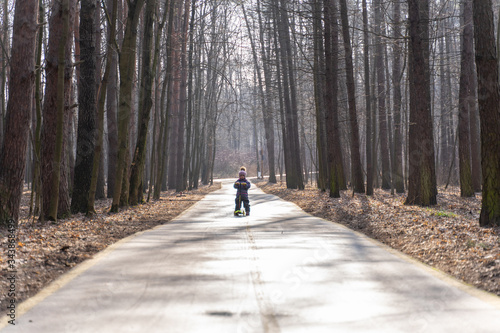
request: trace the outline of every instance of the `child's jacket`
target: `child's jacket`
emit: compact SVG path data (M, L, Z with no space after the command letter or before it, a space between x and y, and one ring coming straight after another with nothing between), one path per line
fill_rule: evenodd
M251 183L246 178L242 180L240 179L238 179L234 184L234 188L238 190L237 191L236 195L238 198L241 194L242 199L248 199L248 190L251 186Z

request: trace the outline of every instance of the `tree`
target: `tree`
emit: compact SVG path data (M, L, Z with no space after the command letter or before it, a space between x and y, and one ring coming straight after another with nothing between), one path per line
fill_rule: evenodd
M153 104L152 97L153 74L155 69L152 56L153 44L153 34L154 16L156 8L156 1L147 1L144 20L144 34L143 45L141 89L140 93L139 128L138 137L133 159L130 180L130 188L129 203L136 206L141 200L143 173L144 172L146 156L146 146L151 110Z
M330 197L340 197L340 191L343 187L343 183L344 175L342 161L342 153L340 145L340 140L338 114L338 63L334 60L334 56L338 53L338 27L337 22L335 0L324 0L324 18L325 26L324 30L325 38L325 75L326 79L325 90L325 117L327 129L326 128L327 139L329 143L328 148L329 192Z
M289 142L289 152L285 147L285 154L289 153L289 164L286 170L287 175L286 180L288 188L304 189L299 137L298 124L297 95L295 76L293 64L293 58L290 34L290 27L286 0L276 0L275 5L278 34L280 56L283 85L283 90L285 117L285 122L286 136L283 138Z
M100 89L98 99L98 132L93 161L90 187L89 191L87 209L87 215L95 214L95 210L94 206L95 202L98 183L98 175L101 171L100 170L102 156L102 152L104 144L103 140L104 136L104 107L110 74L112 71L111 67L114 64L113 59L113 46L116 40L117 1L118 0L113 0L111 6L112 6L111 17L108 16L110 28L110 34L108 39L105 70ZM111 179L114 177L107 177Z
M108 52L111 52L111 60L109 76L106 92L106 106L108 147L107 194L107 198L113 198L114 195L115 179L114 175L116 171L117 150L118 144L117 119L118 87L117 89L118 73L117 74L118 54L116 47L112 47ZM108 39L111 38L112 34L116 34L117 29L113 29L111 25L108 24ZM108 0L107 8L113 8L113 0Z
M80 34L80 76L78 92L78 99L79 105L75 173L72 196L71 209L72 213L88 213L88 203L97 133L96 62L96 49L95 20L96 0L81 1L79 36Z
M402 132L404 128L402 121L402 93L401 84L403 73L401 59L405 56L402 51L401 40L402 36L401 29L401 15L400 2L396 0L393 4L393 18L394 22L393 31L393 36L394 40L393 45L393 70L392 74L394 107L394 134L392 166L392 177L393 185L397 193L404 193L403 161L403 157Z
M410 106L409 149L409 170L408 193L405 204L411 204L427 206L436 204L437 189L436 184L433 127L431 115L429 58L429 0L408 0L409 11L410 57L410 70L409 74L410 86Z
M115 180L114 195L111 210L111 212L118 212L121 203L122 189L122 184L124 177L128 177L125 171L127 170L127 156L129 137L129 129L132 101L132 94L134 73L136 68L136 56L137 28L139 21L140 13L145 0L128 1L128 17L123 42L121 49L119 62L120 82L119 107L118 124L118 148L117 165L115 175Z
M59 73L59 57L62 50L60 48L64 30L63 25L62 2L55 1L51 9L52 13L49 20L49 37L47 54L45 56L45 70L46 82L44 99L42 111L43 117L41 139L42 143L41 152L42 188L43 192L42 197L43 201L41 214L50 219L57 219L51 215L50 205L55 205L55 194L58 193L57 204L57 213L51 213L60 217L70 215L69 177L70 179L68 148L68 128L70 124L72 80L73 74L73 66L71 50L73 44L71 36L73 32L73 25L69 23L74 21L76 6L76 1L70 0L69 6L67 38L65 42L64 57L64 72ZM58 125L63 125L61 156L57 158L58 164L54 164L56 152L57 130ZM58 116L58 104L62 103L63 120L59 123ZM54 188L55 182L54 176L59 176L57 193ZM59 88L64 88L64 93L59 92ZM60 74L62 75L62 81L58 80ZM63 87L58 87L59 83Z
M358 125L355 92L356 94L354 75L352 50L350 38L347 4L346 0L340 0L340 10L345 53L346 69L346 79L348 94L348 99L351 146L351 167L353 191L359 193L364 193L364 179L362 171L360 148L359 129Z
M362 4L363 12L363 47L364 69L364 87L365 95L366 131L365 129L366 141L365 149L366 155L366 195L373 195L374 168L373 147L373 134L372 128L373 118L371 106L372 106L372 101L370 83L370 62L369 47L370 43L368 25L368 13L366 0L363 0Z
M494 19L491 0L474 0L473 5L474 39L475 43L475 57L477 70L479 111L481 127L481 157L483 194L482 205L479 223L483 226L500 226L500 99L499 68L494 35Z
M34 0L16 1L14 17L11 67L9 82L9 97L7 106L5 135L0 156L0 225L8 225L10 220L18 221L23 182L30 116L32 108L35 78L35 53L37 26L38 1Z
M380 147L382 166L382 189L391 189L391 178L388 133L388 126L386 108L385 68L384 63L384 47L381 36L383 31L382 27L383 21L382 4L381 0L375 0L373 1L375 16L375 64L377 75L377 85L378 107L379 125Z
M462 3L463 11L463 31L461 41L461 66L460 77L459 100L459 122L458 126L459 146L459 158L460 188L462 197L471 197L475 195L472 179L470 127L469 123L470 115L473 111L475 106L475 95L472 90L472 85L474 73L473 44L472 0L464 0Z

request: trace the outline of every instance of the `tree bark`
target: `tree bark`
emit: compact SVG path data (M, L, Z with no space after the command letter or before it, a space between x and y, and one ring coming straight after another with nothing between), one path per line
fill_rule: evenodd
M142 73L140 95L139 126L138 137L131 169L129 204L136 205L140 202L139 197L142 190L142 182L145 165L146 155L146 145L152 105L152 94L153 74L155 69L152 61L153 39L153 28L156 5L156 0L147 1L144 20L144 28L142 56Z
M363 14L362 12L363 20L363 40L364 74L365 84L364 89L365 93L366 133L366 143L365 147L366 153L366 195L373 195L374 169L374 162L372 148L373 144L372 115L372 100L370 82L370 63L369 44L370 46L369 33L367 4L366 0L362 0Z
M97 132L96 77L96 50L95 13L97 4L95 0L88 0L81 3L80 20L80 25L79 29L80 35L80 77L78 91L78 101L79 106L78 117L76 159L74 185L72 194L71 209L72 213L88 213L89 201L89 194L91 182Z
M110 50L111 54L111 60L109 76L106 92L107 97L106 100L107 131L108 143L108 153L107 186L107 198L113 198L114 194L116 165L118 141L117 124L117 104L118 92L117 81L118 83L117 70L118 56L116 48L114 47ZM111 26L108 26L108 39L110 39L112 34L117 33L111 30ZM107 8L113 8L113 0L108 0Z
M66 48L70 26L69 7L69 0L63 0L62 3L61 17L62 25L61 38L59 39L58 52L57 91L57 100L55 144L55 148L53 160L53 164L54 168L53 172L51 185L53 191L49 206L48 215L48 219L55 221L57 221L58 215L59 193L59 189L61 178L62 158L64 146L63 147L64 127L65 90L65 78L64 80L66 63Z
M126 175L127 165L127 159L129 136L129 129L132 101L133 80L136 66L135 64L136 56L137 28L141 11L145 0L137 0L133 1L129 1L128 16L119 62L120 80L119 108L118 127L118 147L117 166L115 174L115 183L113 200L111 212L118 212L121 203L122 187L123 180Z
M340 145L340 137L338 119L338 64L334 57L338 52L338 28L336 14L336 7L333 0L324 0L325 60L325 75L326 79L325 92L325 104L326 116L325 114L327 139L329 143L328 148L329 192L329 196L337 198L340 197L340 191L342 187L343 172L342 155L342 151Z
M475 194L472 181L471 148L469 119L470 121L470 114L473 110L475 102L471 82L473 82L474 68L473 50L474 46L473 41L473 29L472 22L473 18L472 7L472 0L465 0L462 4L462 11L463 31L461 39L461 66L459 96L459 116L458 121L459 155L460 188L462 197L473 197Z
M401 15L400 2L396 0L393 5L393 18L394 22L393 31L393 36L394 40L393 45L393 74L392 72L394 109L394 136L393 145L392 172L392 177L393 185L397 193L404 193L403 157L402 132L404 128L401 115L402 107L402 101L401 82L403 74L401 59L405 57L403 53L400 40L403 38L401 31Z
M408 0L409 12L410 46L410 117L409 140L409 171L408 194L405 203L423 206L433 205L437 203L436 198L437 194L436 181L434 147L433 128L431 114L429 57L429 0Z
M382 167L382 189L391 189L391 179L390 160L388 136L388 127L386 107L385 71L384 60L384 47L381 36L382 32L382 4L381 0L374 0L373 4L375 13L375 31L376 35L375 40L375 66L377 70L377 88L378 104L379 126L379 131L380 147Z
M17 227L20 203L22 192L28 134L33 98L35 78L35 57L37 24L38 0L16 1L14 16L11 66L9 85L9 96L5 121L5 135L0 156L0 225L7 226L12 219Z
M493 226L500 226L500 100L499 67L495 45L494 26L494 19L491 0L474 0L473 5L473 11L475 51L478 85L478 97L481 128L481 144L482 178L483 187L482 206L479 223L482 227Z
M346 78L348 97L349 118L351 146L351 175L353 191L357 193L365 193L364 180L361 161L360 148L359 129L357 117L356 98L356 90L354 77L353 60L349 29L348 12L347 4L346 0L340 0L340 6L342 30L344 44L346 68Z
M287 8L287 4L285 0L279 0L279 5L276 0L278 23L278 30L283 83L287 134L287 139L290 144L290 163L289 167L286 171L287 175L286 179L288 188L304 189L302 166L300 152L301 152L299 139L298 122L297 97L295 77L292 58L293 58L290 36L290 28Z

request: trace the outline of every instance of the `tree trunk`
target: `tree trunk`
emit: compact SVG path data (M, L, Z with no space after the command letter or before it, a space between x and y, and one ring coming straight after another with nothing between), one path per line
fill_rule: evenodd
M382 167L382 189L391 189L391 178L390 161L388 135L388 128L386 108L385 70L384 61L384 47L381 36L382 32L383 17L381 0L374 0L373 4L375 13L375 31L376 35L375 40L375 66L377 70L377 88L378 104L379 126L380 147Z
M474 64L473 53L473 29L472 22L473 18L472 9L472 0L466 0L462 3L463 19L463 31L461 39L462 46L461 55L461 71L460 75L458 132L459 142L459 163L460 181L461 197L473 197L475 194L472 181L471 156L470 125L469 124L470 114L473 110L475 102L474 99L475 96L471 88L472 86L474 72L473 69Z
M433 205L437 203L436 198L437 194L436 181L433 130L431 111L429 59L429 32L428 28L429 10L429 0L408 0L409 11L410 53L410 117L409 140L409 173L408 194L405 204L413 204L423 206Z
M313 70L315 103L316 119L316 141L318 164L317 187L323 191L326 191L328 179L327 148L324 95L325 83L324 73L325 69L322 22L322 13L320 0L312 0L313 22L314 36L313 34L314 48L314 57Z
M110 50L111 54L111 60L109 76L106 92L107 97L106 100L107 131L108 141L108 153L107 186L107 198L113 198L114 194L116 165L118 141L117 124L117 102L118 92L117 81L118 83L117 71L118 55L114 47ZM108 26L108 39L110 39L112 34L116 34L116 32L111 30L111 26ZM113 0L108 0L107 8L113 8Z
M139 197L142 192L142 184L143 174L145 166L148 130L149 126L152 104L152 94L153 74L155 70L152 60L153 38L153 31L154 17L156 6L156 0L147 1L144 22L144 28L142 56L142 71L140 95L139 126L138 137L131 169L129 204L132 205L140 204Z
M326 79L325 92L325 107L326 113L325 118L327 139L329 143L328 147L329 191L330 197L340 197L340 190L342 187L343 171L342 164L342 153L340 145L340 137L338 119L338 63L334 60L334 56L338 53L338 28L336 14L336 7L333 0L324 0L325 48L325 75Z
M80 21L80 26L79 30L80 36L79 42L80 46L80 77L78 91L78 102L79 106L78 117L76 159L74 185L72 194L71 209L72 213L88 213L89 201L89 195L96 142L97 130L96 79L96 50L95 13L97 4L95 0L89 0L81 2Z
M351 175L353 191L357 193L363 193L365 192L361 161L360 148L359 129L357 117L356 102L356 91L352 55L352 49L350 39L347 2L344 0L340 0L340 6L342 29L344 44L346 67L346 75L348 98L349 117L351 146Z
M5 131L6 131L5 124L6 107L5 103L6 103L5 89L7 81L7 67L9 51L9 43L2 43L2 51L0 55L0 96L0 155L1 153L1 148L3 143ZM4 15L3 19L2 32L2 40L5 41L9 40L9 17L8 12L9 0L4 0L2 3L3 11Z
M368 16L366 0L362 0L363 14L363 38L364 74L365 84L364 88L365 94L366 124L366 143L365 147L366 153L366 195L373 195L374 168L373 165L374 162L372 148L373 144L372 115L372 100L370 82L370 75L369 46L370 44L368 26Z
M32 107L35 78L35 58L37 23L38 0L16 1L13 26L12 56L10 62L11 67L9 83L9 96L5 121L5 135L0 157L0 225L7 226L12 219L17 226L19 215L19 210L22 193L28 135Z
M392 75L393 79L394 121L394 133L392 167L392 177L393 185L397 193L404 193L403 157L402 132L404 128L401 115L402 103L401 81L403 74L401 59L405 57L401 45L401 40L403 37L401 31L401 15L400 2L396 0L393 5L393 18L394 22L393 31L393 36L394 40L393 45L393 71Z
M263 110L263 117L267 151L268 159L269 174L268 183L276 183L275 164L275 138L272 99L272 74L269 65L269 58L267 54L264 39L264 29L260 7L260 0L257 0L257 12L259 20L259 33L261 48L261 55L264 77L264 81L266 89L265 96L265 104Z
M137 29L141 10L145 0L136 0L134 1L129 1L128 16L119 62L120 76L119 110L118 125L118 148L117 165L115 175L115 183L113 200L111 212L117 212L121 202L120 201L122 193L122 184L123 180L126 175L127 165L126 157L128 152L129 132L130 117L132 104L132 98L133 80L135 71L136 55Z
M95 213L95 207L94 209L98 179L97 179L102 158L102 149L104 144L103 140L104 136L104 106L106 97L106 93L112 65L113 65L113 46L116 41L116 34L115 36L117 13L117 0L113 0L111 17L110 28L110 32L107 48L107 57L105 70L101 85L98 103L98 123L99 125L92 170L91 184L90 185L88 200L87 214L91 214Z
M482 207L479 221L481 226L500 226L500 100L499 67L495 46L494 25L494 19L491 0L474 0L473 5L473 11L475 51L478 85L478 97L481 128L481 149L483 193L482 200Z
M290 144L290 150L291 156L289 168L286 170L287 174L287 187L290 188L304 189L302 166L300 152L301 152L299 139L298 122L297 97L296 86L292 56L292 50L291 46L289 21L287 8L287 4L285 0L281 0L276 5L278 11L277 15L278 19L278 30L280 49L280 56L281 62L284 93L285 116L287 132L287 139Z
M48 219L55 221L57 221L58 215L59 193L59 189L61 178L62 158L64 146L63 147L64 127L65 90L65 84L66 50L70 23L69 12L69 0L63 0L62 3L61 16L62 26L58 49L57 94L57 100L56 104L57 108L56 119L55 148L53 160L53 165L54 167L51 184L52 188L52 195L49 206L48 215Z

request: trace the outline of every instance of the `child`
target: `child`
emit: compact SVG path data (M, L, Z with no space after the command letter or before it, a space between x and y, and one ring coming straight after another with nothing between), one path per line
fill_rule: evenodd
M239 172L239 179L235 182L234 187L237 190L235 202L236 205L234 214L236 217L240 213L241 203L243 202L247 216L251 215L250 214L250 205L248 197L248 190L252 184L246 178L246 167L242 166Z

